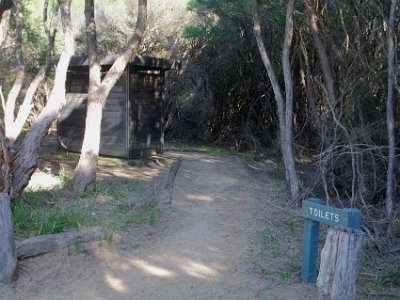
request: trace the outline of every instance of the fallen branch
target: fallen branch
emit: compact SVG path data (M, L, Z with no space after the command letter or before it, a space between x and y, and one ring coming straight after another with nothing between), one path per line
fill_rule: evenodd
M16 246L17 258L21 260L23 259L61 250L68 248L68 247L77 243L85 243L94 240L100 240L105 238L106 234L105 230L99 227L96 227L83 230L77 230L59 233L33 237L26 240L20 242L16 242Z

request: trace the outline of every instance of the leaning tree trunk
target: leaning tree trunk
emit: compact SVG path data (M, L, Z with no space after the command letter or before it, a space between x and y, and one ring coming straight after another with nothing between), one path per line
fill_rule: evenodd
M18 96L22 88L23 83L25 76L25 66L23 54L22 43L23 43L22 39L23 21L22 8L20 0L14 0L14 10L15 30L16 34L15 41L15 53L16 57L17 69L16 78L12 87L8 94L4 110L4 118L6 138L14 142L10 134L13 130L14 120L14 113Z
M11 145L17 139L21 132L28 118L32 108L32 101L35 94L38 88L47 75L51 68L53 62L54 40L55 42L56 29L48 24L48 10L49 0L46 0L44 4L43 13L43 20L44 28L49 44L47 54L46 62L44 66L42 66L36 76L30 84L25 94L23 102L20 106L16 117L12 124L8 129L6 134Z
M80 159L74 172L73 185L75 191L79 193L95 189L95 184L99 149L101 128L102 109L111 90L124 71L129 61L139 45L145 29L147 16L147 0L138 0L139 13L135 30L127 45L121 52L101 83L96 72L98 66L97 51L96 28L94 18L93 0L86 0L86 22L88 30L88 44L90 67L95 72L90 72L90 82L88 98L88 107L85 132Z
M395 93L394 86L396 82L396 56L395 35L394 26L396 15L397 0L391 0L390 14L388 22L388 36L387 40L388 46L388 88L386 106L386 116L387 130L389 145L389 151L387 175L386 207L386 216L388 224L388 228L387 232L390 236L393 219L393 203L395 187L394 173L396 154L396 147L394 121L394 100Z
M74 51L74 43L70 11L71 0L59 0L64 36L64 45L63 50L57 65L53 88L47 104L25 137L19 149L13 158L11 167L12 179L12 184L10 193L11 197L18 196L27 185L34 171L36 170L38 161L38 153L41 143L52 123L56 118L59 107L61 106L65 99L65 87L66 75L69 63Z
M294 0L289 1L287 9L286 22L283 54L282 58L284 73L286 97L286 104L277 78L274 69L270 60L262 38L260 21L258 13L257 0L253 0L253 11L254 31L261 57L265 67L273 89L278 110L279 128L282 157L284 162L285 170L286 180L291 192L291 197L294 202L300 198L300 188L296 172L293 151L292 115L293 111L293 90L289 58L293 29L293 18Z
M10 200L10 196L6 193L0 193L0 267L0 283L7 283L11 282L16 271L17 259L15 247L14 232L13 224L11 215Z
M0 12L0 49L2 48L4 43L5 43L7 37L8 31L9 26L10 16L11 7L8 8Z

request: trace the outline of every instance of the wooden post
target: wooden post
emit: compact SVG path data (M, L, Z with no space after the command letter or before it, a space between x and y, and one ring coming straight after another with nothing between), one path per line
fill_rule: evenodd
M11 282L15 273L17 264L17 260L15 246L14 233L14 229L13 225L12 218L9 195L5 193L0 193L0 283L7 283Z
M320 222L306 218L304 222L304 231L302 253L302 259L301 274L302 282L309 283L315 283L317 275L317 267L318 247L319 227L319 223ZM312 202L318 204L321 202L317 199L308 199Z
M356 281L359 269L362 253L362 249L364 234L361 230L354 229L334 228L329 228L325 244L321 254L321 262L320 269L317 281L317 285L321 299L329 299L334 300L347 299L351 300L356 298Z

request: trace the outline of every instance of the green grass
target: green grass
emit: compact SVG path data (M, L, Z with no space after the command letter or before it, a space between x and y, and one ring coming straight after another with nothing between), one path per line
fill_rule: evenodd
M282 281L287 284L294 283L292 282L299 279L296 277L296 275L298 275L300 271L298 266L294 264L290 263L288 263L280 270L278 272Z
M120 230L125 230L130 224L135 223L154 225L161 213L150 189L142 182L113 177L109 179L97 181L97 191L82 198L76 195L72 190L70 178L62 170L59 176L62 188L51 190L34 190L27 188L21 196L13 202L12 215L17 236L24 238L41 235L56 233L83 226L89 226L98 225L107 227L110 233L106 240L111 244L113 237L113 232Z
M165 147L167 150L188 151L195 151L209 153L221 153L228 154L237 153L237 151L226 147L219 147L211 145L201 145L191 144L179 141L174 141L170 140L165 142Z
M78 228L88 220L89 214L87 210L83 210L80 208L76 208L64 206L60 203L50 206L45 206L44 204L36 203L27 203L26 199L19 198L13 205L13 218L14 224L17 234L26 238L33 235L43 235L61 232L67 229L74 228Z
M143 192L143 184L121 179L111 179L109 180L98 180L96 184L96 189L97 193L102 194L100 195L111 197L115 200L121 201L125 198L131 197L135 194L139 194Z
M106 212L108 216L108 220L106 225L110 231L124 230L133 223L154 225L161 213L160 209L157 202L151 193L151 196L144 183L130 180L116 179L108 179L110 180L100 181L97 184L97 193L108 200L104 203L97 203L97 209L101 211ZM110 236L108 240L112 240L112 236Z
M270 256L272 253L272 256L276 256L279 249L279 241L275 235L268 229L266 229L262 234L260 241L260 255Z
M251 158L255 157L254 156L254 154L250 152L244 151L239 151L235 149L227 147L223 147L212 145L206 145L200 144L202 145L191 144L179 141L172 141L170 140L165 142L165 149L167 150L186 151L192 151L213 154L231 154L239 155Z

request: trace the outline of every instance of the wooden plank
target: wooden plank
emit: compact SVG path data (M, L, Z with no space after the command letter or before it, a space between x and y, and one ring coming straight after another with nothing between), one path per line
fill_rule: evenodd
M77 116L84 119L86 115L86 108L82 109L81 108L77 109L73 109L65 108L67 109L62 109L59 113L58 120L60 121Z

